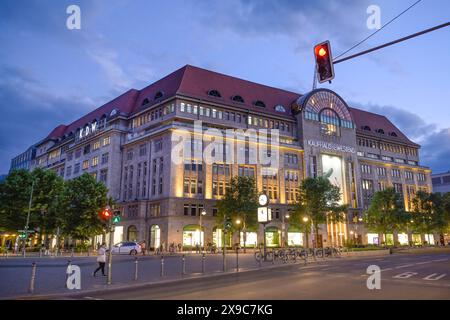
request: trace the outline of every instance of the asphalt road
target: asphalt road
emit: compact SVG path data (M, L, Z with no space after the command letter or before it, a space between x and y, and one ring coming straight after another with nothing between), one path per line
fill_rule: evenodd
M435 254L396 254L382 257L350 258L337 259L314 263L305 266L301 265L291 265L242 273L225 275L218 277L191 279L176 283L151 285L146 287L122 289L117 291L105 291L98 293L86 295L80 294L64 298L69 299L190 299L198 300L259 299L269 300L284 299L450 299L450 253L437 253ZM368 265L378 265L381 269L381 289L369 290L365 284L369 276L366 272Z

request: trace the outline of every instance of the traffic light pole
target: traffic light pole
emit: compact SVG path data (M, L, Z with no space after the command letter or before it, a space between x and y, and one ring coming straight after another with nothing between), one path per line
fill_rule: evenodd
M114 230L115 228L112 222L112 218L109 219L109 223L108 225L110 233L109 242L109 246L108 263L108 267L107 284L110 285L111 285L112 281L112 251L114 234Z
M368 53L387 47L396 44L427 33L446 27L450 26L450 22L448 22L443 24L424 30L408 36L398 39L382 45L375 47L347 57L333 61L333 64L337 64L348 60Z

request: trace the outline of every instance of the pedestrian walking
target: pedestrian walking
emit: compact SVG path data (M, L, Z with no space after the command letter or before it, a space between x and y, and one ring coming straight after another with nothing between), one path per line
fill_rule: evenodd
M107 251L105 242L104 244L103 242L102 244L98 250L98 254L97 261L99 265L97 269L92 273L92 276L95 277L97 272L100 270L102 271L102 275L105 276L106 276L105 272L106 254Z
M140 243L142 254L143 255L147 254L146 253L146 242L145 240Z

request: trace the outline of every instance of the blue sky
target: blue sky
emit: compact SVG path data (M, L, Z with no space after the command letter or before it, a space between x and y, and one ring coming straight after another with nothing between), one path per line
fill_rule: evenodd
M195 1L93 0L89 1L63 0L1 0L0 5L0 108L0 174L8 171L11 158L45 136L58 124L67 124L132 87L139 89L186 64L191 64L249 80L303 93L311 90L313 66L312 46L323 40L330 39L335 57L371 33L366 25L368 5L380 6L383 24L412 4L416 0L351 0L331 1L259 0ZM325 85L338 93L353 106L386 115L412 139L423 146L421 152L422 163L439 172L450 170L450 114L449 110L450 28L446 28L335 66L336 77L331 85ZM450 0L423 0L418 5L356 49L352 53L446 22L450 20ZM67 30L66 25L66 9L71 3L81 7L81 30Z

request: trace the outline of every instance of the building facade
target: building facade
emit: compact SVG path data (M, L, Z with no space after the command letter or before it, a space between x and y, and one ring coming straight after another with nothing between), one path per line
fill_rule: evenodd
M442 194L444 194L448 192L450 192L450 171L449 171L445 173L436 174L432 174L432 183L434 192L438 192Z
M393 242L395 237L400 243L433 241L433 235L390 234L388 240L367 232L361 221L362 212L368 207L374 192L393 186L402 197L408 210L414 193L418 190L432 191L430 170L420 165L418 145L411 141L384 116L352 108L335 92L325 89L318 89L303 95L251 82L187 65L141 90L132 89L69 125L60 125L34 147L37 149L29 169L40 167L54 170L67 180L87 172L107 186L123 216L120 226L116 230L115 239L146 241L152 247L167 246L172 243L192 246L198 243L214 243L220 246L223 240L221 227L216 222L217 208L216 204L223 196L233 176L242 175L255 177L259 192L269 195L273 220L267 225L265 235L269 245L302 245L306 239L299 230L289 225L288 213L299 194L299 186L303 178L327 174L332 183L340 187L343 203L350 204L346 223L330 223L321 227L319 239L313 239L320 245L340 245L350 238L362 243ZM247 244L254 245L263 242L264 232L262 228L247 231Z

